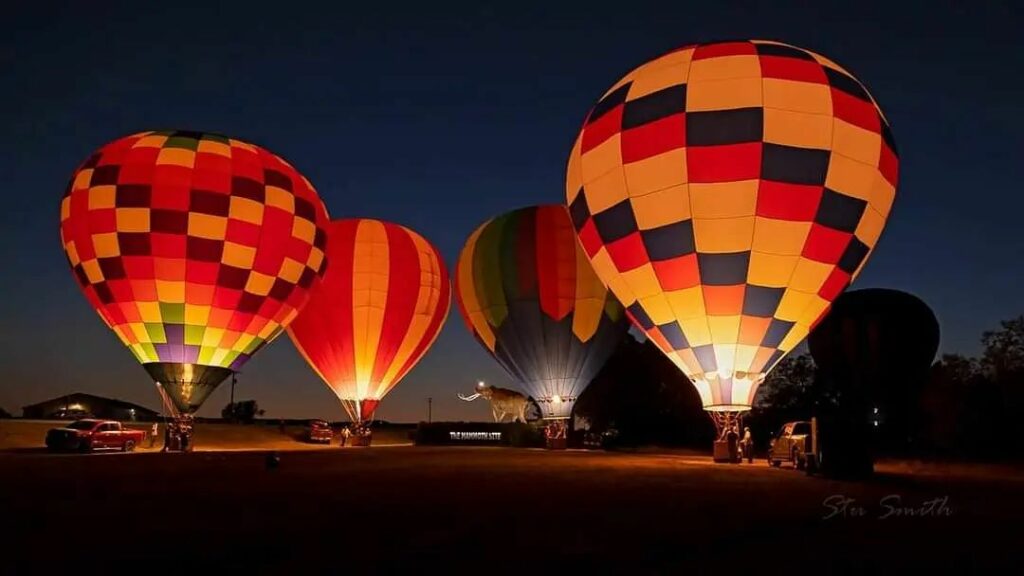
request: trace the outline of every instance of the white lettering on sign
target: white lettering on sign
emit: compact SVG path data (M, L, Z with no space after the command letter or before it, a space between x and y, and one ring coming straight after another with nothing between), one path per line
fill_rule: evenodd
M501 440L502 432L472 432L450 431L450 440Z

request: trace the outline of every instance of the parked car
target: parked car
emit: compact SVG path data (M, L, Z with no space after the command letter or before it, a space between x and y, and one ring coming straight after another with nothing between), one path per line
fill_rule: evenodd
M89 452L96 450L118 450L131 453L145 438L145 431L124 428L120 422L110 420L88 419L82 419L71 423L64 427L49 430L46 437L46 446L53 451L66 450Z
M770 465L777 467L784 461L791 462L796 469L803 469L807 462L807 456L811 451L811 423L807 421L797 421L784 424L779 431L770 441L767 458Z
M323 420L311 420L307 426L307 441L315 443L330 443L333 438L333 431L329 423Z

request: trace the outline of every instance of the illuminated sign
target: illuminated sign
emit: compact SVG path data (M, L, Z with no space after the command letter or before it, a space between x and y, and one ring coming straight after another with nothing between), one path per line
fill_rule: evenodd
M502 432L498 431L494 432L473 432L451 431L449 433L451 440L483 440L490 441L501 440L502 436Z

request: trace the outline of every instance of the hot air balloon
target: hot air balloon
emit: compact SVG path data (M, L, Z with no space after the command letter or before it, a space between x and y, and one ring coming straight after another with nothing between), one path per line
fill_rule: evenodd
M307 362L337 396L355 425L357 437L369 438L367 426L381 400L425 354L440 332L450 307L450 282L444 263L437 249L420 235L404 226L372 219L341 219L329 223L327 249L330 266L321 284L313 293L308 304L288 329L291 339Z
M834 300L858 275L881 234L895 196L898 159L887 120L864 86L843 68L819 54L776 42L754 40L686 46L643 64L613 85L589 112L568 160L566 193L573 224L597 274L625 306L629 316L691 380L721 431L734 425L735 415L749 409L763 376L806 336Z
M196 411L219 383L237 371L295 317L324 272L327 212L311 184L285 160L260 147L222 135L187 131L142 132L113 141L95 152L75 171L61 203L61 239L69 263L86 298L157 383L167 406L173 413L186 418Z
M889 446L905 443L914 430L917 416L916 409L939 345L940 335L939 323L930 307L915 295L895 290L872 288L846 292L835 301L830 311L808 336L808 348L823 377L846 400L853 403L861 402L865 411Z
M474 231L467 241L459 257L455 284L457 300L464 320L473 335L539 406L543 419L564 420L570 418L575 402L609 357L628 327L622 308L596 276L576 240L568 214L563 206L553 205L519 209L489 220ZM564 433L563 421L553 426Z

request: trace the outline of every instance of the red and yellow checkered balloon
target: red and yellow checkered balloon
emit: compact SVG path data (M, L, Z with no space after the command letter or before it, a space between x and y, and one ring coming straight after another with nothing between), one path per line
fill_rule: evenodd
M634 323L695 383L707 410L728 412L749 409L762 377L807 335L837 297L859 273L882 232L896 193L898 159L888 122L864 86L840 66L818 54L781 43L755 40L687 46L644 64L617 82L590 111L569 158L566 196L577 233L597 273L623 303Z
M291 322L324 272L327 213L311 184L287 162L263 148L216 134L175 131L141 133L119 139L99 149L75 172L61 204L61 238L70 265L89 302L152 375L167 386L171 380L185 385L176 401L182 410L194 410L205 396L190 390L203 367L220 368L219 378L239 369L253 354Z

